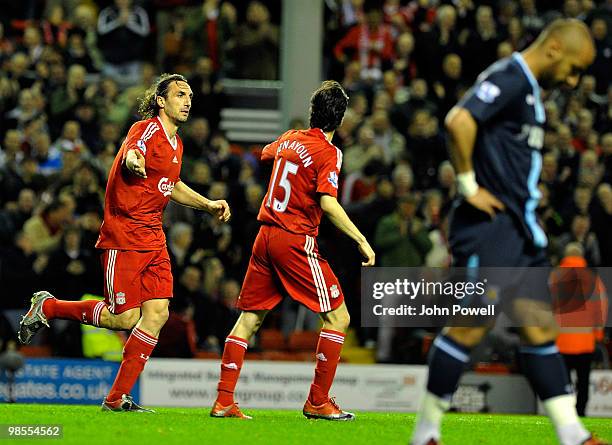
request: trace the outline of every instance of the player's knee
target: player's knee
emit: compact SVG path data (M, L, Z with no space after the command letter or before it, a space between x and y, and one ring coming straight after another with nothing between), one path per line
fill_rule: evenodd
M161 329L167 321L169 317L169 310L166 306L165 308L161 308L155 311L149 312L147 315L147 324L152 324Z
M126 330L126 331L132 329L136 324L140 318L140 312L136 309L132 309L117 315L109 313L109 319L107 324L111 329Z
M338 321L341 327L342 327L342 331L345 332L348 328L350 324L350 314L346 311L342 314L341 314Z
M335 311L326 315L324 318L325 322L325 327L334 330L341 332L346 332L350 324L350 316L347 310L341 310L339 311Z
M539 326L523 327L521 330L521 336L524 342L531 345L537 345L550 342L556 340L558 335L559 331L556 325L552 325L550 326Z
M243 312L237 322L235 329L240 331L242 335L249 338L257 332L261 326L265 317L265 312L259 311L257 312Z
M140 317L140 312L135 309L134 310L130 310L118 315L115 321L115 328L125 330L129 330L134 328L138 321Z
M471 349L478 345L482 340L487 331L485 328L479 327L452 327L445 330L445 335L446 335L459 344Z

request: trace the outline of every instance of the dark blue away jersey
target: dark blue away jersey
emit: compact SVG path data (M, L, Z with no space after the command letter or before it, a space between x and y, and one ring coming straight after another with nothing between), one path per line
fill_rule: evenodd
M478 123L478 132L473 154L473 164L478 184L487 189L502 201L510 212L516 217L526 236L536 246L544 248L547 244L547 237L537 222L535 211L541 195L537 187L539 181L542 162L541 151L543 146L545 114L538 83L520 53L515 53L510 57L500 60L489 67L480 75L474 85L459 102L458 106L467 109Z

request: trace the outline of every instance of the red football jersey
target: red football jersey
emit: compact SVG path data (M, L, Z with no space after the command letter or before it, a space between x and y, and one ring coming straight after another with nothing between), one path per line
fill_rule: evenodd
M159 118L154 118L136 122L130 129L115 159L109 174L105 198L104 219L96 246L101 249L134 250L150 251L164 248L166 241L162 226L162 213L168 203L175 184L179 181L183 150L182 142L177 134L172 141L168 136ZM142 179L125 168L125 157L129 149L138 149L144 155L147 178Z
M274 160L271 179L257 219L264 223L278 226L290 232L300 234L317 235L323 211L320 206L319 194L327 194L337 198L339 176L342 160L342 152L328 140L322 130L315 128L307 130L289 130L272 143L265 146L261 157L263 161Z

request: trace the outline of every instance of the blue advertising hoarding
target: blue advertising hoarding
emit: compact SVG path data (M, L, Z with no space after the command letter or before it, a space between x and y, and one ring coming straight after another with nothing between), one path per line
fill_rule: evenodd
M13 391L13 396L18 403L50 403L73 404L100 404L112 386L120 363L98 360L37 358L28 358L23 368L16 373ZM0 402L7 400L8 396L7 376L0 371ZM138 401L140 394L138 381L132 392L133 397Z

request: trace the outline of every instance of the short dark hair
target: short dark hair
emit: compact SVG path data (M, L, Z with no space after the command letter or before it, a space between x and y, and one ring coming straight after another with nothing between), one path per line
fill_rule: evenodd
M325 132L335 131L340 125L347 107L349 98L345 91L338 82L331 80L326 80L321 85L312 95L310 103L310 121L309 123L311 128L319 128Z
M181 81L187 83L187 79L183 75L177 74L172 74L164 73L158 77L153 85L147 89L144 95L140 100L138 111L141 116L145 119L151 118L157 115L160 109L157 103L157 97L160 96L166 98L170 84L173 82L177 82Z

